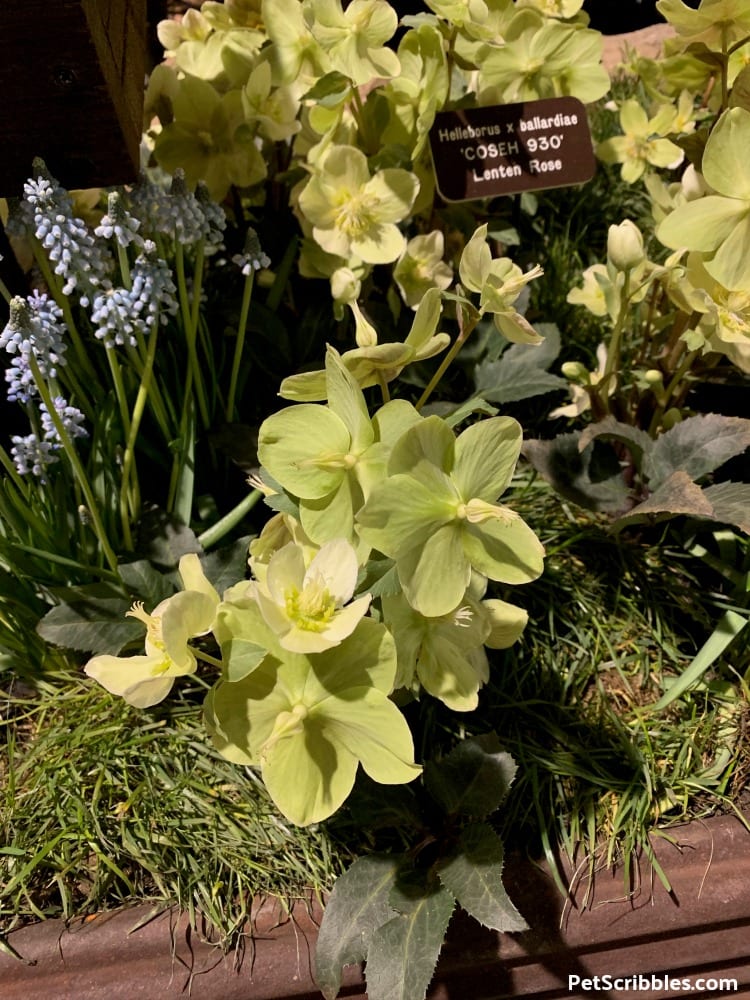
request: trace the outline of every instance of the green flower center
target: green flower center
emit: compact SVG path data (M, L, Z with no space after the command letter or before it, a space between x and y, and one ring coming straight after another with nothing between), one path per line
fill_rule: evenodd
M332 597L323 580L319 578L307 582L301 591L294 586L284 592L286 615L299 628L305 631L318 633L324 631L333 618L337 610L336 599Z
M343 232L351 239L357 239L373 227L372 206L372 198L368 199L363 193L353 194L345 192L342 197L336 214L335 227Z

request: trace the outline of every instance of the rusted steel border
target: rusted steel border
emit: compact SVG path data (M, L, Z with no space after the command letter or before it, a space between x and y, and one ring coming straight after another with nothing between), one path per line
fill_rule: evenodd
M507 864L506 885L532 928L523 934L501 935L488 931L461 914L454 918L431 991L430 1000L504 1000L511 997L532 997L542 1000L583 995L569 989L568 976L672 976L695 981L699 977L737 979L739 990L725 995L750 996L750 835L737 817L721 817L670 830L670 840L654 838L654 852L673 886L669 894L641 860L635 878L643 881L625 896L621 870L597 872L593 884L579 875L572 884L572 905L563 902L545 867L518 861ZM51 921L13 932L9 941L30 965L0 955L0 997L4 1000L163 1000L191 995L199 1000L321 1000L312 978L312 957L321 908L310 901L300 901L289 917L277 903L265 901L255 908L255 936L242 953L224 956L189 927L187 919L166 912L145 923L150 911L145 906L104 915L66 927L59 921ZM360 969L348 968L341 997L366 998ZM677 995L667 989L637 990L640 1000ZM597 993L598 997L633 997L633 991ZM689 994L695 1000L720 994L695 990Z

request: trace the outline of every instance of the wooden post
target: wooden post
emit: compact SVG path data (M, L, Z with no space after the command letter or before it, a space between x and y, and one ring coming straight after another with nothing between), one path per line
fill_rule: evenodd
M35 155L43 157L53 175L68 188L82 188L130 182L137 176L141 134L146 48L146 0L1 0L0 5L0 38L2 42L0 65L0 196L19 196Z

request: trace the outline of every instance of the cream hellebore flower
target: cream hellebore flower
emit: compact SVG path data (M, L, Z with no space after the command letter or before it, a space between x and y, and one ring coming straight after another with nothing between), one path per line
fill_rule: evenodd
M409 240L393 271L393 276L407 305L415 310L429 288L448 289L453 279L453 269L443 260L444 252L444 236L440 230L435 230L427 234L417 236Z
M455 711L470 711L478 707L478 689L489 679L489 665L484 647L506 649L518 639L528 621L528 615L524 610L501 600L480 600L468 591L459 606L447 614L432 618L421 615L409 605L402 594L382 597L384 620L396 642L398 665L395 687L414 687L416 678L423 689Z
M357 319L357 341L361 346L343 353L340 360L362 389L394 380L407 365L432 357L446 348L450 342L449 334L442 332L436 333L442 311L441 294L439 288L432 288L425 293L416 311L410 332L404 342L389 342L378 344L375 330L360 313L362 320ZM283 398L306 402L325 399L327 394L326 371L312 371L290 376L283 380L279 392ZM368 344L364 337L368 334L374 337L374 341Z
M106 654L94 656L85 666L84 671L111 693L118 695L134 707L147 708L163 700L172 688L175 677L196 672L197 660L189 645L189 639L211 632L219 602L219 596L204 575L197 554L182 556L179 565L179 572L186 589L160 602L149 615L141 602L136 602L126 616L139 619L146 626L145 655L122 657Z
M401 68L396 53L383 45L395 34L398 22L397 14L385 0L351 0L343 11L340 0L310 0L312 19L311 31L331 62L332 68L350 79L358 86L365 84L374 78L388 78L396 76Z
M597 145L596 154L604 162L608 164L622 163L621 175L624 182L633 183L642 177L649 165L662 168L676 166L681 162L684 156L683 151L669 140L658 136L659 123L658 116L651 120L636 99L629 99L620 107L620 123L625 135L612 137Z
M538 264L525 273L507 257L493 259L486 241L488 226L485 224L477 229L464 249L459 264L459 273L463 285L470 290L480 294L480 309L482 313L488 312L493 314L496 327L509 341L516 343L540 343L543 339L513 305L527 283L542 275L542 269Z
M276 552L269 562L263 582L254 583L254 594L266 624L277 634L281 648L298 653L316 653L333 648L352 633L369 608L372 598L367 594L350 603L357 583L358 563L354 548L343 537L324 544L306 568L303 546L291 543Z
M745 0L702 0L698 10L689 7L680 0L659 0L656 6L660 13L674 28L680 40L685 46L697 42L702 42L710 49L721 51L723 46L727 48L750 34L750 8Z
M657 237L664 245L673 249L684 248L701 253L705 267L711 277L725 288L734 291L750 292L750 161L748 155L750 148L750 111L735 106L722 114L707 141L702 160L702 172L705 180L714 193L679 206L660 223L656 232Z
M418 191L419 183L415 175L401 168L385 168L370 176L366 155L354 146L340 145L331 148L299 197L299 207L313 227L312 232L315 241L327 252L349 261L353 258L372 264L388 263L396 259L402 251L406 241L396 224L408 216Z

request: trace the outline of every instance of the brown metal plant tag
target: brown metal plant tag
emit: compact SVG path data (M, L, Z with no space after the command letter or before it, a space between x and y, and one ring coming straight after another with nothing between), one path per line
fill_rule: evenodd
M595 171L595 160L585 106L572 96L442 112L437 114L429 136L438 190L444 200L454 202L579 184L591 179Z

